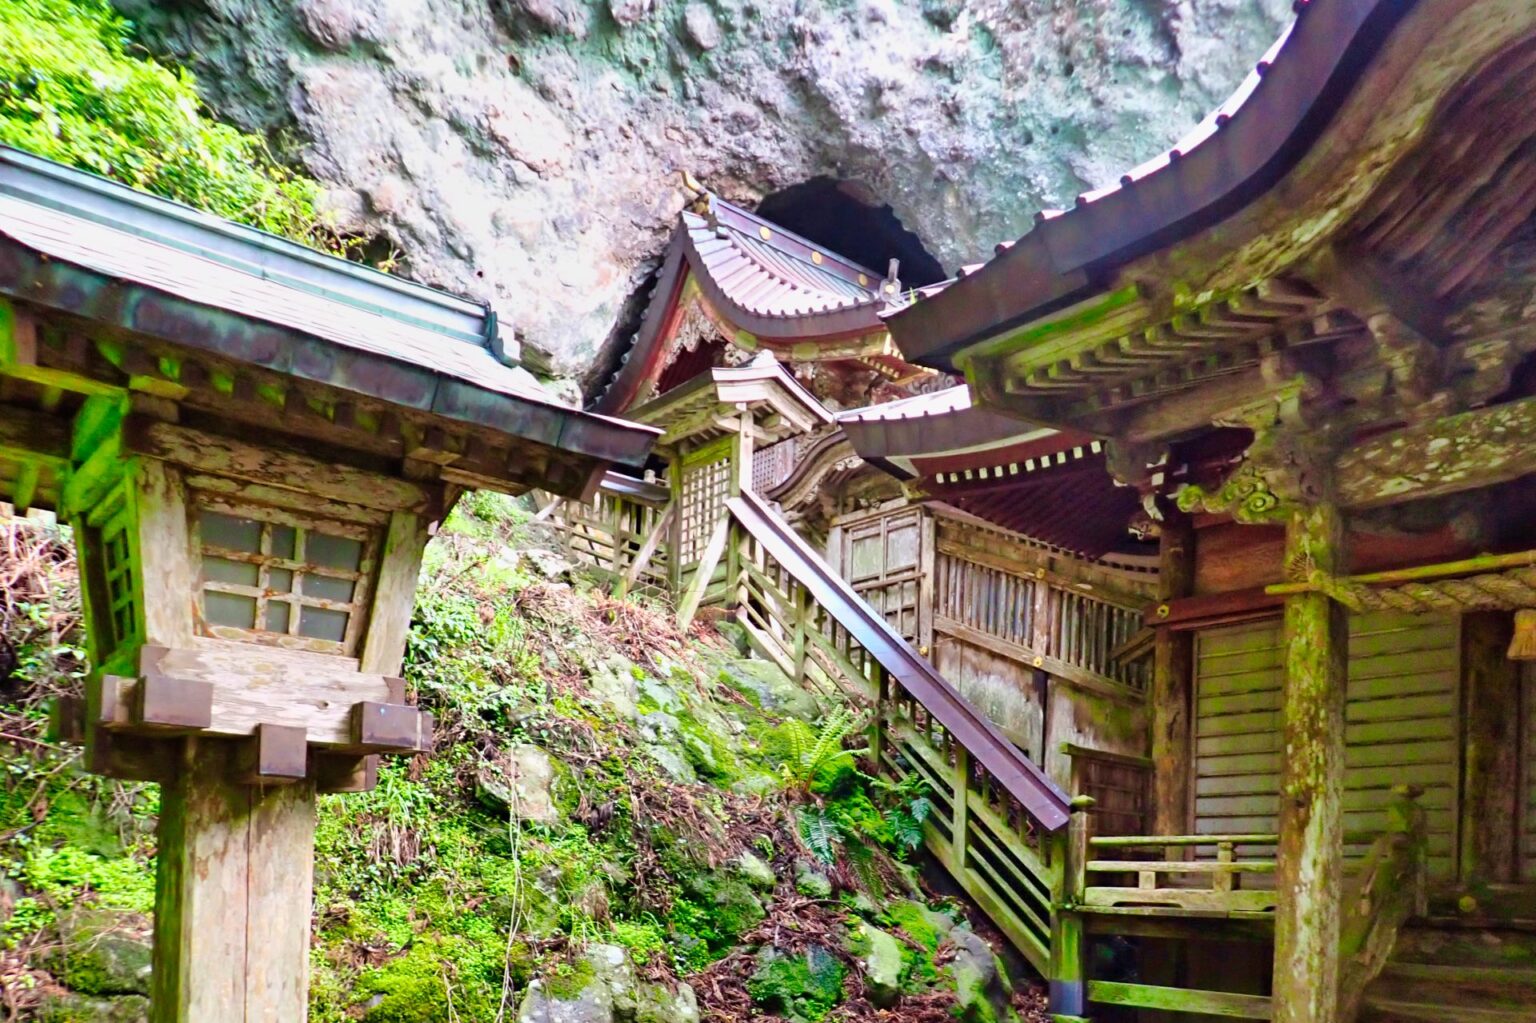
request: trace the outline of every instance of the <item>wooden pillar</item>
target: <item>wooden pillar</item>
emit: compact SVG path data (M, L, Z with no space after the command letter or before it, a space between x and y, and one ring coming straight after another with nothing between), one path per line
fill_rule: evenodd
M962 873L968 868L968 840L970 811L968 800L972 768L969 750L958 743L954 743L954 760L951 785L953 794L953 805L951 843L953 862L956 870Z
M1070 818L1066 834L1059 847L1062 852L1053 907L1048 1009L1053 1023L1087 1023L1087 944L1081 916L1076 910L1083 897L1086 878L1085 865L1088 859L1089 812L1095 802L1091 797L1077 796L1072 801Z
M1188 832L1191 821L1190 759L1192 754L1191 729L1193 666L1193 634L1159 627L1154 642L1153 674L1150 690L1150 755L1153 762L1150 824L1153 835L1176 835ZM1159 551L1159 603L1187 596L1192 592L1195 559L1194 532L1189 516L1171 510L1161 532Z
M236 745L228 740L182 739L182 755L170 779L162 785L152 987L152 1023L303 1023L306 1017L315 816L313 781L265 788L233 782Z
M1518 757L1520 734L1519 666L1507 656L1514 626L1509 612L1478 612L1462 616L1463 714L1465 729L1460 836L1460 872L1463 880L1478 884L1516 881L1520 782Z
M1324 593L1311 591L1287 597L1285 609L1286 666L1283 697L1283 727L1274 962L1274 1020L1278 1023L1333 1023L1338 1015L1340 919L1342 887L1343 784L1348 623L1345 609ZM1291 510L1287 524L1285 563L1290 579L1303 582L1313 571L1335 574L1343 567L1343 531L1337 507L1322 503Z

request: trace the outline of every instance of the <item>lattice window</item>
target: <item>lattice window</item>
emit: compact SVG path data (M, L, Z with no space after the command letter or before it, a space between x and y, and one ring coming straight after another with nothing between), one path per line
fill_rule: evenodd
M134 562L134 516L123 488L119 488L89 514L88 540L98 553L99 565L100 595L106 606L98 613L93 615L99 648L98 657L104 659L114 651L135 641L140 635L140 601Z
M200 556L199 609L202 628L210 635L334 653L353 653L365 617L366 599L377 549L376 531L358 524L304 518L273 509L235 505L201 495L193 521L194 547Z
M729 456L692 465L684 465L682 470L680 564L691 565L702 557L712 532L725 511L725 502L728 495L731 464Z

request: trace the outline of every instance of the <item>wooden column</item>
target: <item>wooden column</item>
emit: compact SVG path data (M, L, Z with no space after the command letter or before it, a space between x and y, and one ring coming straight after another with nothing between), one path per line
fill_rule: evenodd
M1070 821L1064 838L1058 840L1061 853L1053 908L1048 1009L1053 1023L1087 1023L1087 943L1081 915L1075 909L1083 898L1086 875L1084 867L1088 859L1089 812L1095 802L1091 797L1077 796L1072 800Z
M1278 1023L1334 1023L1338 1014L1340 914L1342 886L1343 784L1348 623L1345 609L1322 592L1307 592L1287 597L1285 609L1286 666L1283 697L1283 728L1274 962L1274 1020ZM1291 510L1287 524L1285 563L1290 579L1303 582L1313 570L1336 574L1343 566L1343 532L1338 508L1328 503Z
M306 1017L315 816L313 781L266 788L233 783L235 744L229 740L183 739L182 755L170 779L162 785L152 987L152 1023L303 1023Z
M1153 762L1150 825L1154 835L1178 835L1189 831L1191 812L1190 770L1193 657L1193 634L1160 627L1155 638L1153 672L1150 690L1150 755ZM1163 526L1159 546L1159 603L1187 596L1192 592L1195 557L1194 532L1189 516L1172 510Z
M1478 884L1516 881L1520 783L1518 755L1520 736L1519 666L1507 657L1514 626L1509 612L1478 612L1462 616L1463 714L1465 729L1460 836L1460 872L1463 880Z

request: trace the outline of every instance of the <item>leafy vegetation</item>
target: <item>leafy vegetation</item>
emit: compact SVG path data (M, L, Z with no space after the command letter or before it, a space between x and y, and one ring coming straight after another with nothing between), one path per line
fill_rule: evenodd
M132 53L131 25L113 12L106 0L6 0L0 10L0 141L238 221L326 249L335 249L338 242L316 214L317 184L284 169L270 154L263 140L213 120L199 98L193 76Z
M317 828L311 1023L496 1023L517 1018L529 999L571 997L602 979L591 950L615 948L637 976L640 1021L688 1019L670 985L696 977L706 1019L867 1019L856 940L860 919L895 927L881 911L917 894L907 856L920 840L926 798L917 783L881 784L861 771L858 714L848 709L805 710L812 720L763 710L746 685L793 687L707 629L680 635L665 608L612 600L553 563L512 501L478 494L466 500L428 548L404 669L412 697L438 716L438 745L432 756L386 761L371 792L322 797ZM66 909L83 904L141 921L153 904L155 786L115 783L82 772L77 753L44 739L44 700L77 687L84 670L68 531L26 520L0 530L0 631L10 655L0 686L0 980L25 1003L46 1002L56 980L47 949L61 941ZM953 1005L933 949L913 945L914 994L931 1007ZM549 782L525 792L519 780L536 774Z

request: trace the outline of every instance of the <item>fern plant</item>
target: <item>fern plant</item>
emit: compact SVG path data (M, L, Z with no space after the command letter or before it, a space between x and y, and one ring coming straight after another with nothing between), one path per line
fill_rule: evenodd
M776 735L784 754L779 771L789 793L807 798L819 784L824 784L841 774L856 770L856 757L866 751L846 749L845 742L858 723L858 715L848 708L838 708L831 713L817 730L799 719L792 719L779 726Z

